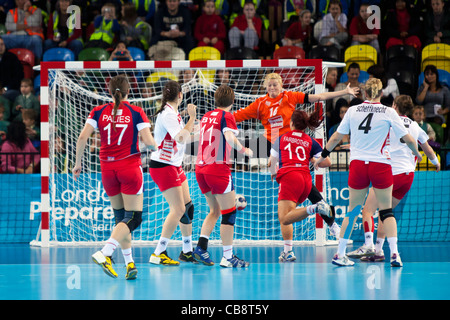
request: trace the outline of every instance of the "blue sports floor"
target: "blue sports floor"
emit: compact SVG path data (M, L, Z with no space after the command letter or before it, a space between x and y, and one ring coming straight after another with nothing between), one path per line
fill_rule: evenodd
M210 252L216 264L212 267L184 263L174 267L155 266L148 263L148 258L155 247L134 247L134 257L139 272L137 280L129 281L124 280L125 270L120 250L116 254L115 268L120 277L116 279L106 276L100 267L91 262L90 255L101 247L63 247L39 248L26 245L2 245L0 252L0 300L187 300L374 300L450 300L450 242L423 243L399 243L399 249L404 264L404 268L391 268L389 263L357 263L352 267L335 267L330 261L336 250L335 246L322 247L304 246L294 247L297 261L293 263L280 263L276 260L283 247L250 247L236 246L234 252L252 263L247 269L226 269L219 266L222 250L220 246L210 247ZM180 247L172 246L168 248L169 257L178 258ZM348 251L356 249L360 244L356 243L348 247ZM389 248L384 247L385 255L389 256Z

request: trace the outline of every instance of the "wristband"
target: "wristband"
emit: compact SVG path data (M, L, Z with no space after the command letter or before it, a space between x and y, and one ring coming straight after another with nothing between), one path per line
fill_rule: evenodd
M432 161L430 158L430 162L434 165L437 166L438 162L438 160L437 155Z
M330 151L328 151L324 146L322 153L321 152L321 157L324 158L328 157L330 153Z

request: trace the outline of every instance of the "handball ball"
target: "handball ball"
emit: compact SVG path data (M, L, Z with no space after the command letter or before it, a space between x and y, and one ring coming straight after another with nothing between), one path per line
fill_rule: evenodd
M237 194L235 199L236 209L239 210L244 210L247 205L247 201L243 195Z

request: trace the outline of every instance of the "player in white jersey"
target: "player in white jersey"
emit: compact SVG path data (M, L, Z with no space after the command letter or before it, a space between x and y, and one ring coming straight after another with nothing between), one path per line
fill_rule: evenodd
M169 205L170 210L163 225L161 236L153 254L149 257L152 264L179 265L179 262L168 257L166 248L179 222L182 235L183 249L179 256L180 260L188 262L195 262L192 253L192 223L194 208L190 196L188 182L181 166L185 150L185 145L190 139L190 134L193 129L196 113L196 105L188 104L189 121L184 125L178 110L183 97L179 83L175 81L168 81L163 89L161 109L157 113L154 135L158 151L152 153L149 172L152 178L159 188Z
M380 99L382 95L382 84L379 79L373 78L367 81L365 87L365 93L367 101L359 105L353 106L348 110L337 130L331 137L323 151L321 156L315 163L316 168L345 135L351 132L350 163L348 183L349 187L349 205L348 212L341 227L338 251L332 259L332 263L341 266L349 266L354 264L346 255L346 248L356 219L359 214L371 182L380 208L380 219L384 222L387 237L397 240L397 227L395 218L392 212L392 174L389 151L389 133L391 128L397 137L401 137L406 144L421 161L421 155L418 150L414 139L407 131L397 113L392 109L381 104ZM395 243L392 258L399 259Z
M391 150L390 150L393 179L392 202L392 209L396 207L408 192L413 182L416 163L416 159L404 142L391 129L390 136ZM377 239L375 249L373 242L373 236L374 226L373 215L377 209L378 205L373 188L371 188L363 208L362 215L363 223L365 234L365 244L356 250L347 254L352 258L361 258L361 261L368 261L373 262L385 260L384 253L382 249L384 243L385 235L382 221L378 221ZM412 112L414 105L410 96L404 95L396 97L393 104L393 108L399 115L405 127L409 133L420 145L425 154L436 167L436 171L440 171L440 164L432 149L427 142L429 138L427 134L420 127L417 123L406 116ZM401 259L396 262L401 264ZM388 243L392 244L393 240Z

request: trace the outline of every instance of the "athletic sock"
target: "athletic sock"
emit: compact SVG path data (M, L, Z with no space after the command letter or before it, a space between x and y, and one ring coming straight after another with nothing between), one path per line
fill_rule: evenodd
M293 245L293 240L284 240L284 252L287 253L291 251L292 251Z
M134 262L132 255L132 249L130 248L126 249L122 249L122 253L124 258L125 264L126 265L130 264L128 263Z
M338 249L338 254L339 258L341 258L345 256L346 252L347 242L348 244L349 239L340 238L339 240Z
M228 245L230 246L223 246L223 255L227 260L232 258L233 254L232 245Z
M159 255L166 250L168 244L170 240L170 239L162 237L160 238L154 253L156 254L154 255Z
M364 233L365 241L365 245L369 247L373 247L373 232L366 232Z
M307 214L310 215L315 214L316 212L317 204L312 204L314 205L310 205L306 207Z
M384 243L385 240L384 237L382 238L377 238L376 241L375 246L375 250L376 252L380 252L382 250Z
M192 248L192 236L182 236L182 243L183 241L182 247L183 253L188 253L193 251Z
M114 252L119 245L119 242L112 238L109 238L106 243L106 244L102 249L101 251L104 256L111 257Z
M395 253L398 253L397 242L397 237L389 237L391 238L387 238L387 240L389 245L391 256Z

